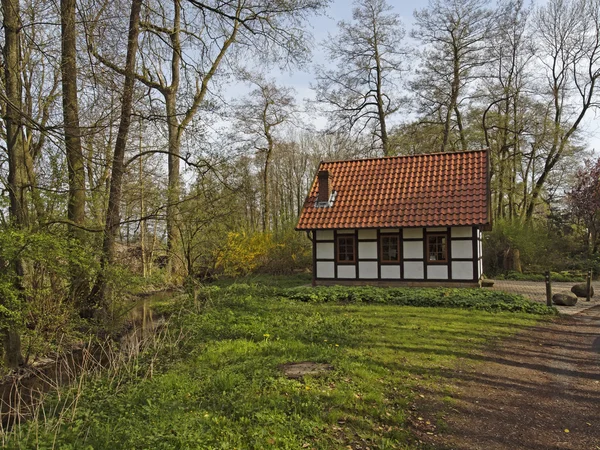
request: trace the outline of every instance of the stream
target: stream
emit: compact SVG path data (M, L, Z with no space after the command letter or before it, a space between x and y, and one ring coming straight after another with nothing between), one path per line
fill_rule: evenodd
M62 387L75 384L82 374L91 375L105 371L119 360L135 357L149 339L153 338L166 323L166 316L153 313L152 305L174 295L172 292L161 291L141 298L126 314L126 328L115 347L114 343L82 343L66 353L37 359L32 363L4 376L0 381L0 421L3 432L30 417L45 394L53 392Z

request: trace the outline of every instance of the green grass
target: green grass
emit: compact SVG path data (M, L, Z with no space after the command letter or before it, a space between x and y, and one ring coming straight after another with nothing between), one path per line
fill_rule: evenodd
M312 274L308 272L303 272L292 275L278 275L256 274L252 274L239 278L230 278L224 277L217 280L212 284L221 287L226 287L235 284L243 283L243 284L285 288L289 288L298 286L309 285L312 283Z
M174 334L186 336L180 345L166 346L152 365L153 377L148 376L150 359L142 356L128 376L87 381L78 398L77 406L60 415L52 405L68 404L77 396L76 388L45 404L47 421L33 421L15 430L4 444L9 448L115 449L296 449L301 448L336 449L358 444L375 449L418 448L407 425L411 402L423 389L438 392L441 398L449 394L442 387L459 360L477 360L476 352L491 341L512 334L521 327L535 324L541 317L522 313L492 312L455 308L429 308L388 305L324 303L304 303L275 296L277 289L260 289L235 285L225 289L209 288L199 296L200 305L188 305L189 312L176 317L178 331ZM299 381L286 379L280 371L280 364L300 361L326 362L334 366L331 372Z

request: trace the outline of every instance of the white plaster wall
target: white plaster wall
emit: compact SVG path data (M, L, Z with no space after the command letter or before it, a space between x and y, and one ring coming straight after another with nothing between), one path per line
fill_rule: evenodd
M423 238L423 229L421 228L407 228L403 230L403 237L406 238Z
M359 230L358 233L358 238L359 240L364 239L377 239L377 230L373 229L367 229L365 230Z
M424 279L424 262L404 262L404 279Z
M317 230L316 233L316 240L333 240L334 238L334 234L333 230Z
M338 265L338 278L343 279L352 279L356 278L356 266L354 265Z
M337 230L337 234L355 234L355 230L351 229L347 229L343 230Z
M423 258L423 241L405 241L403 244L403 252L404 258Z
M359 261L359 275L361 279L373 279L378 278L378 263L375 261L371 262L367 261Z
M316 264L316 278L334 278L335 272L334 266L334 262L319 262L319 260Z
M448 279L448 266L446 265L437 265L433 266L428 266L427 269L427 278L430 279Z
M451 240L451 255L452 259L459 258L473 258L473 248L472 241L457 241Z
M378 248L377 242L360 242L359 240L358 247L358 259L373 258L377 258L377 246Z
M427 230L429 232L446 232L447 230L447 228L445 227L428 227Z
M380 232L383 233L399 233L399 228L388 228L384 229L381 229Z
M334 243L326 242L317 242L316 247L316 259L334 259Z
M464 262L452 262L452 278L456 280L473 280L473 262Z
M470 227L452 227L451 230L451 237L472 237L472 228Z
M381 278L384 279L399 279L401 274L400 267L399 265L382 265L381 268Z

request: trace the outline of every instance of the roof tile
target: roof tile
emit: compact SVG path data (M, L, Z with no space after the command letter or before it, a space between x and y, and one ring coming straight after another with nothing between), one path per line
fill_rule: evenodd
M306 200L296 230L375 227L379 228L398 227L479 225L488 223L487 186L487 151L472 151L466 152L392 157L342 161L322 162L319 169L329 171L331 188L338 193L332 207L315 207L318 189L318 177L314 180L310 193Z

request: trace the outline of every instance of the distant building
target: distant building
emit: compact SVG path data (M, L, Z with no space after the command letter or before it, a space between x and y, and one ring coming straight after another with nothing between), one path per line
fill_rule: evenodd
M306 231L313 244L313 285L343 284L402 285L422 286L433 285L478 286L482 273L482 230L490 228L488 155L486 151L457 152L341 161L322 162L309 195L304 204L296 230Z

